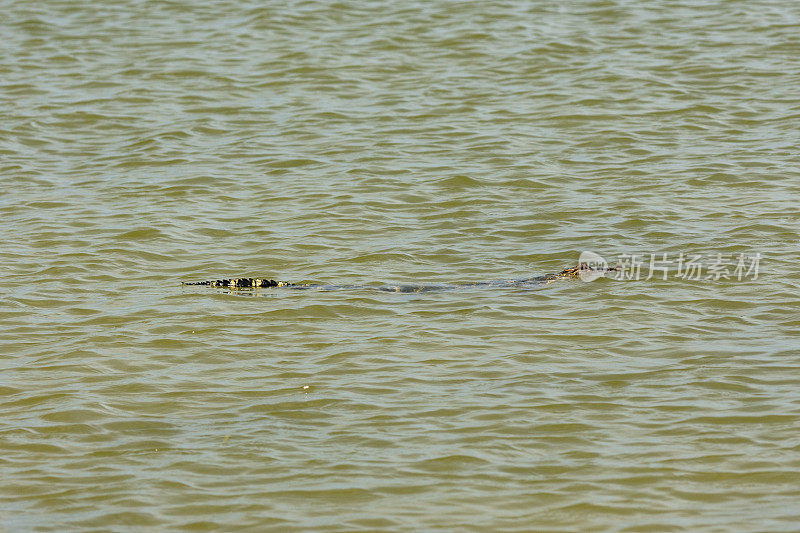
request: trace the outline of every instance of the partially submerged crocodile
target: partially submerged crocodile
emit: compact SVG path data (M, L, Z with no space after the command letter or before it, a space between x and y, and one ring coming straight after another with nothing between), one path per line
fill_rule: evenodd
M461 287L519 287L523 288L544 285L563 279L592 279L602 276L607 272L616 271L620 267L593 267L585 263L580 264L563 270L557 273L552 273L525 279L488 281L448 285L408 285L386 286L352 285L332 285L308 283L294 283L263 278L235 278L195 282L182 282L182 285L197 285L235 289L260 288L279 288L284 287L296 289L302 289L341 290L345 289L366 290L378 290L388 292L423 292Z

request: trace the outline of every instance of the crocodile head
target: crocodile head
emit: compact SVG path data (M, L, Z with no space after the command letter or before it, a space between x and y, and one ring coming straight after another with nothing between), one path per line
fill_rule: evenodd
M619 266L600 268L593 267L583 261L576 266L565 269L557 274L558 279L576 278L580 278L588 281L594 279L603 275L607 272L620 270Z

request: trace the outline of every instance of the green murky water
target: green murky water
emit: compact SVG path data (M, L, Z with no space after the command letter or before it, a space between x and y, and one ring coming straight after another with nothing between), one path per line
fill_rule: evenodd
M19 531L247 530L252 531L786 531L800 528L800 353L797 261L800 223L800 5L792 1L633 2L628 0L548 2L165 2L0 1L0 276L0 530ZM582 251L595 251L613 263L642 259L641 275L529 288L479 288L410 294L357 290L269 290L228 292L206 287L181 287L180 281L250 276L337 284L440 284L529 277L571 266ZM698 276L678 272L680 256L700 256ZM757 253L759 272L736 272L738 258L751 267ZM652 253L666 271L647 279Z

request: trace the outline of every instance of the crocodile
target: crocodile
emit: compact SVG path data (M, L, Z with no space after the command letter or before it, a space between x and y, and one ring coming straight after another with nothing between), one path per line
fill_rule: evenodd
M461 287L519 287L523 288L544 285L563 279L592 279L605 275L606 272L617 271L621 267L593 267L584 262L556 273L551 273L524 279L487 281L447 285L402 285L380 286L358 285L330 285L314 283L294 283L265 278L234 278L193 282L182 282L182 285L220 287L230 289L280 288L334 290L377 290L387 292L424 292Z

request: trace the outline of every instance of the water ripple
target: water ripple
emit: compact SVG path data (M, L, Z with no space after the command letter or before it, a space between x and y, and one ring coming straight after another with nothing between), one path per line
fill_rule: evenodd
M395 530L502 531L789 530L797 528L797 355L798 132L797 5L791 2L750 2L426 3L302 2L289 6L230 1L96 4L51 0L41 3L4 2L4 42L16 53L0 67L0 226L4 233L0 393L4 526L14 530L232 529L290 531ZM250 276L339 285L436 285L528 277L569 267L585 249L616 259L620 254L701 254L708 258L761 253L763 268L757 279L653 279L555 283L531 291L479 288L406 294L355 289L230 291L180 285L180 281Z

